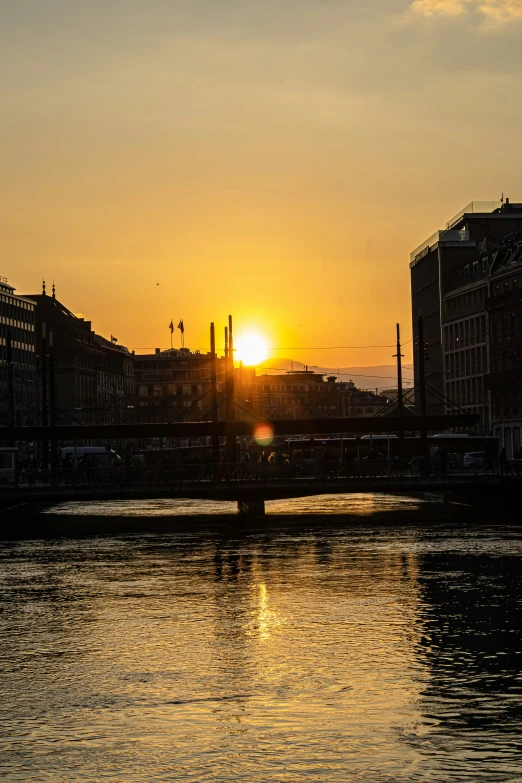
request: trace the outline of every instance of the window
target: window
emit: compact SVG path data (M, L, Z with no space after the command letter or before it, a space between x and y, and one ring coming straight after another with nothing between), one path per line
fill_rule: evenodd
M138 394L140 397L144 397L148 396L148 387L144 385L140 385L138 388Z
M191 394L191 385L189 384L183 384L183 395L186 396L190 396Z
M153 396L156 397L161 397L162 395L162 389L163 389L162 385L157 384L159 385L153 385Z

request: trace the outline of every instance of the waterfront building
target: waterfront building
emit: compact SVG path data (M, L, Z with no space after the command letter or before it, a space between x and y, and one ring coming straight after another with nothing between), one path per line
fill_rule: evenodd
M423 315L424 339L427 358L425 366L427 390L427 415L444 414L447 406L444 400L446 392L444 339L443 334L443 301L446 294L454 287L457 270L468 268L471 280L474 262L479 263L479 247L489 243L497 243L505 236L522 228L522 204L511 204L507 198L504 202L473 202L446 223L446 228L434 234L411 253L410 264L414 352L414 377L417 384L419 371L418 316ZM465 374L449 380L468 382L472 377ZM484 408L484 401L480 402L477 395L474 407Z
M135 420L135 404L134 372L135 356L126 347L118 344L116 338L112 337L110 341L95 333L94 342L98 352L96 364L96 419L98 424L113 424L124 423Z
M336 376L329 376L308 370L272 375L261 375L256 378L257 393L256 406L262 415L268 419L311 419L370 416L376 415L386 404L386 399L366 390L357 389L353 381L345 382L337 382Z
M35 303L38 391L38 406L41 412L43 387L46 383L49 423L52 416L56 424L87 424L122 423L133 420L134 386L134 356L125 348L96 334L90 322L75 314L57 299L54 284L51 296L46 294L45 283L41 293L28 296ZM46 362L41 362L45 347ZM55 405L51 405L53 393Z
M35 367L36 357L35 334L35 303L29 298L17 295L14 288L5 277L0 277L0 424L7 425L11 416L15 424L19 425L35 423L34 410L36 399L36 371ZM10 403L8 385L9 372L8 363L9 359L11 363L12 383L12 402Z
M286 372L282 374L256 376L257 398L257 406L262 416L270 420L281 419L298 419L331 418L338 417L338 396L334 376L326 379L324 374L308 370Z
M491 412L490 395L485 385L485 379L489 371L490 358L489 339L489 316L487 310L489 283L489 273L491 262L487 255L482 255L454 269L453 284L448 284L448 289L443 298L442 316L444 371L444 379L445 413L450 414L457 406L466 413L478 415L481 421L475 428L476 432L487 434L491 429Z
M489 246L488 257L490 265L489 296L486 303L489 315L489 341L490 363L489 374L485 379L491 395L492 421L493 434L498 436L502 447L509 459L518 451L521 445L522 411L522 230L509 237L500 245Z
M202 353L185 348L162 350L158 347L153 354L137 355L135 365L135 380L137 420L141 422L164 422L176 419L183 421L196 421L210 418L211 402L210 392L211 364L210 353ZM217 382L218 392L224 391L225 362L224 357L217 357ZM218 411L220 418L224 418L224 407L222 404Z

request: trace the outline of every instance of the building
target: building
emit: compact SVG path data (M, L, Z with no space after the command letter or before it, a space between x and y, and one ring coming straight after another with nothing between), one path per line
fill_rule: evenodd
M339 382L335 384L338 390L338 416L342 417L351 418L368 417L375 416L381 413L388 401L386 397L365 389L360 389L356 387L352 380L347 383L343 382Z
M414 377L417 384L419 369L418 316L422 315L425 347L428 358L425 367L427 391L427 414L432 415L444 414L447 406L446 401L445 356L443 344L443 299L455 285L457 270L461 268L463 276L467 268L471 283L475 263L480 264L479 246L498 243L507 235L522 229L522 204L511 204L507 198L504 202L472 202L448 222L444 230L438 231L413 251L410 258L411 287L414 346ZM450 379L454 381L471 381L471 377L466 374ZM485 403L477 401L471 407L483 408ZM462 282L469 278L463 277Z
M110 424L126 423L135 420L135 393L134 372L135 356L126 347L118 345L116 338L112 337L110 341L95 333L94 338L94 343L98 351L96 365L96 415L97 423Z
M338 416L338 393L334 376L326 379L325 375L307 370L302 371L291 371L281 374L256 376L256 393L255 406L262 416L270 420L281 419L300 419L333 418Z
M12 420L17 425L40 423L35 419L36 383L35 304L31 299L15 294L15 288L8 283L7 278L0 276L0 424L6 426ZM12 380L12 400L10 400L9 385L9 375L10 371Z
M338 383L336 377L306 370L287 372L283 374L256 376L256 393L253 403L257 410L267 419L318 419L369 416L375 415L387 404L385 399L368 391L357 389L352 381Z
M489 370L490 361L488 315L487 308L490 268L491 262L488 256L480 256L454 269L453 283L448 283L447 290L443 297L442 317L444 370L444 395L446 399L445 412L449 414L456 406L467 413L479 415L480 423L475 430L486 435L491 429L491 411L490 396L484 382Z
M492 429L510 459L521 446L522 410L522 230L509 237L506 237L502 245L489 248L487 257L490 265L489 294L486 304L489 316L489 350L490 360L489 373L484 380L491 396Z
M137 420L141 422L165 422L175 420L194 421L210 418L211 402L210 392L211 362L210 353L191 352L188 348L161 350L157 348L154 354L137 355L135 366L135 402L137 409ZM225 358L217 358L217 385L220 394L224 389ZM224 408L222 404L219 409L220 417L224 417Z
M44 386L48 403L48 419L58 424L121 423L131 420L134 412L134 355L124 348L106 340L95 333L90 322L72 312L57 299L54 284L51 296L47 295L44 282L42 292L29 297L35 304L38 391L37 404L41 412ZM41 361L45 352L46 361Z

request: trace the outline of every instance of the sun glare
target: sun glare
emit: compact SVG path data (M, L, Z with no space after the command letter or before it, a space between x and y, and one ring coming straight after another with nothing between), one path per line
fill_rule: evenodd
M253 332L248 332L238 336L235 340L234 345L234 357L236 361L240 361L245 365L250 366L254 366L264 361L268 358L268 344L266 339L260 334Z

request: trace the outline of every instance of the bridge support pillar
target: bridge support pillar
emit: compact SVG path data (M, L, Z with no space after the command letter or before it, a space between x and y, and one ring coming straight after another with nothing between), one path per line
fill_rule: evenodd
M262 519L265 515L265 503L263 500L249 501L238 500L238 512L240 516L247 517L251 519Z

